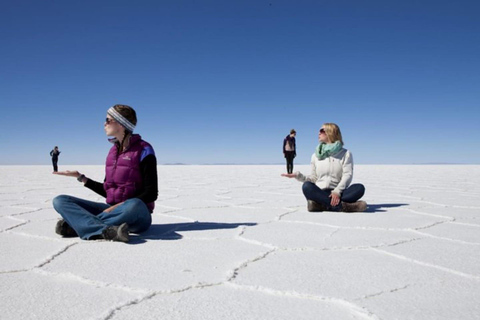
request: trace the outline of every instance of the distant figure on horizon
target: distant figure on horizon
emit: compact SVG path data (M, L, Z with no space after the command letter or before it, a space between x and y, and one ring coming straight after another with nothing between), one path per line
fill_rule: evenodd
M58 167L57 162L58 164L58 158L61 152L59 151L58 146L55 146L53 150L51 150L50 155L52 159L53 168L54 172L56 172L58 171Z
M291 174L293 171L293 161L296 156L296 139L295 141L296 132L293 128L290 132L290 134L286 136L283 142L283 153L286 160L287 169L287 173Z
M305 176L299 172L284 174L282 176L290 178L294 178L303 183L302 189L307 201L307 208L309 212L332 211L355 212L362 212L366 210L367 206L366 201L357 201L364 195L365 189L362 184L350 184L353 178L353 158L351 152L344 148L340 129L335 123L324 123L320 129L318 137L320 142L311 158L311 175Z
M104 127L107 136L114 137L108 140L113 144L106 158L105 178L103 183L97 182L76 171L55 172L54 174L74 177L86 187L106 198L106 203L99 203L85 200L66 195L59 195L53 199L53 205L55 209L63 218L57 222L55 230L57 234L67 237L74 237L78 236L85 240L101 239L125 242L129 242L129 232L139 233L147 230L150 226L152 221L151 217L158 194L157 167L157 162L153 147L137 134L132 134L137 123L136 111L128 105L116 105L108 109Z

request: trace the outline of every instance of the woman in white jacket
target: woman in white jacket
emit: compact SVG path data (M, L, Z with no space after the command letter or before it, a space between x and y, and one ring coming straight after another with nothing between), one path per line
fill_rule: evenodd
M358 201L364 195L365 189L362 184L356 184L350 185L353 177L353 158L351 152L344 148L340 129L335 123L324 123L319 132L319 144L311 158L311 175L305 176L299 172L281 175L290 178L295 178L303 183L302 189L308 203L307 207L308 211L331 211L360 212L366 210L367 206L366 201Z

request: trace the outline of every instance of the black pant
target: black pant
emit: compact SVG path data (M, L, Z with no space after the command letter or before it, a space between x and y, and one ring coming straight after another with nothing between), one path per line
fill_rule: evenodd
M303 193L307 200L311 200L315 202L324 204L329 210L334 211L341 211L341 202L337 206L333 207L331 205L331 199L329 196L333 190L327 189L322 190L315 184L308 181L303 184L302 189ZM352 203L357 201L363 196L365 191L365 187L361 184L351 184L348 188L344 190L341 196L341 201L345 202Z
M58 160L56 160L52 159L52 161L54 172L57 172L58 171L58 167L57 164Z
M291 151L287 151L286 150L285 155L287 166L287 173L293 173L293 161L295 157L295 152Z

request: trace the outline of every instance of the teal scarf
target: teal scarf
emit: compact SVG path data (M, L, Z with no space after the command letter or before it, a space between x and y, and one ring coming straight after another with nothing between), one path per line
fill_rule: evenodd
M339 141L335 141L337 142L329 144L324 143L320 143L316 148L316 152L315 153L318 159L321 160L331 156L331 155L335 154L343 148L343 144Z

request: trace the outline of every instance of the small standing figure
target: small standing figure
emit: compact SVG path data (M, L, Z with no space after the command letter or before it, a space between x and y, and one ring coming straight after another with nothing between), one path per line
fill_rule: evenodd
M287 169L287 173L291 174L293 171L293 161L296 156L296 139L295 141L296 132L293 128L288 136L287 135L283 142L283 150L284 156L286 160Z
M58 161L58 157L61 152L59 151L58 146L55 146L53 150L50 153L50 155L52 159L52 161L54 172L58 172L58 164L57 166Z

